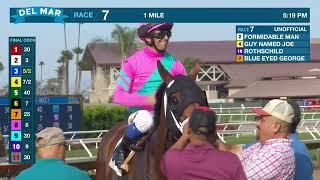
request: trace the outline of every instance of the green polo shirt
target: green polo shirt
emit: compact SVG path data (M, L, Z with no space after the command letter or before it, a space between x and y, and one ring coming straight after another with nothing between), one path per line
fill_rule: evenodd
M65 163L62 159L56 158L47 158L45 159L37 160L35 164L31 167L21 172L16 178L16 180L68 180L90 180L89 176L84 172L72 166L65 164Z

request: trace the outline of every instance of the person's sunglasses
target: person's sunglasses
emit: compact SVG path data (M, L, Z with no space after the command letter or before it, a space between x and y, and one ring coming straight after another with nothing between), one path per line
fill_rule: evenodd
M265 117L268 117L266 116L256 115L254 118L255 121L265 121Z
M171 30L165 29L157 29L155 30L150 33L150 37L160 39L162 39L166 36L168 36L169 39L171 36Z
M258 115L257 114L254 118L255 121L260 121L258 120L262 119L262 116Z

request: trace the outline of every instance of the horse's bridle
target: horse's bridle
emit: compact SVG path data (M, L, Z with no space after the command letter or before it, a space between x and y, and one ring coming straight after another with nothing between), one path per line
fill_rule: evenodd
M164 114L167 121L169 131L170 131L175 138L179 138L182 134L183 126L188 122L186 118L181 122L179 120L182 115L184 111L190 104L197 103L200 105L207 105L206 97L204 97L201 88L188 76L179 75L174 77L174 78L167 86L164 92L163 98L164 106ZM168 100L172 94L177 92L181 93L182 99L179 103L175 104L169 104Z

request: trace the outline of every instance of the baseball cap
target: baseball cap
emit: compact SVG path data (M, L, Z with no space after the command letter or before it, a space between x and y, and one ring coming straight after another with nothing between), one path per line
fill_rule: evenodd
M290 104L286 101L278 99L274 99L270 101L263 107L265 108L253 108L252 111L259 115L264 116L268 116L270 115L275 117L281 120L291 124L294 116L294 111Z
M192 112L192 113L189 120L189 126L191 129L193 133L198 134L208 135L214 131L215 129L216 116L214 112L210 110L210 108L205 106L201 106L197 108Z
M63 143L65 142L65 138L63 134L63 132L60 128L52 127L47 127L38 133L37 138L37 146L42 146L40 147L47 146L57 144ZM43 143L39 144L38 141L39 139L43 139Z

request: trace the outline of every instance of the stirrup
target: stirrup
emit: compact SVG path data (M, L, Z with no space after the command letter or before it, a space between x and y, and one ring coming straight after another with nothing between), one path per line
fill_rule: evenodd
M130 150L137 152L143 151L145 146L145 141L138 141L138 142L131 144L129 147Z
M120 146L119 149L117 149L114 151L113 158L114 161L116 166L120 169L122 164L123 164L128 155L130 150L128 149L126 150L120 149Z
M122 137L117 143L112 153L113 153L111 158L109 162L109 167L114 170L114 171L117 175L118 176L122 176L124 174L122 170L122 168L118 168L118 167L115 162L115 160L118 158L116 157L120 155L116 154L119 153L119 148L120 148L119 146L122 141Z

